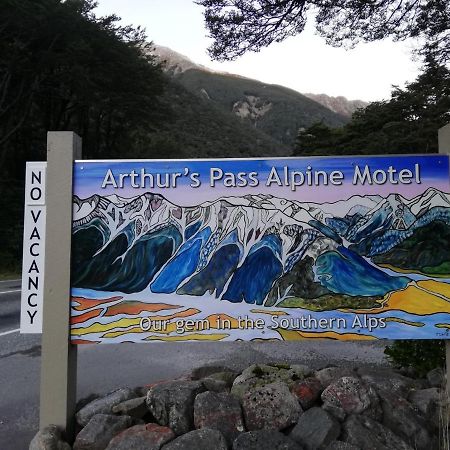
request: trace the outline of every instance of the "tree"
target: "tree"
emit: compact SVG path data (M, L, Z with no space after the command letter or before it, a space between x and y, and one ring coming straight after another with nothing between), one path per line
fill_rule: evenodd
M144 140L168 115L168 108L163 106L161 99L166 83L162 70L149 53L145 35L141 29L119 25L117 16L97 17L92 13L95 3L91 0L0 0L0 210L5 212L0 223L1 246L0 251L0 269L14 270L20 262L23 183L26 161L45 159L46 131L73 130L83 138L83 156L87 158L124 157L133 155Z
M163 90L165 82L160 68L149 54L143 31L127 26L118 26L116 16L97 18L92 13L95 3L89 0L4 0L0 4L0 129L0 166L6 165L14 172L15 161L22 163L25 158L32 159L42 157L42 151L37 153L36 148L44 149L46 130L72 129L82 136L85 155L99 157L108 152L110 156L118 155L125 145L129 147L131 136L140 130L149 131L161 118L159 97Z
M290 36L297 35L303 31L308 18L314 17L317 31L333 46L352 46L359 41L375 41L390 36L397 40L403 40L409 37L424 38L427 43L421 51L433 54L436 60L442 63L448 61L450 50L450 2L446 0L198 0L197 3L205 7L204 14L206 25L214 41L209 50L211 58L221 60L232 60L248 51L257 51L273 42L279 42Z
M415 81L407 85L405 89L394 88L391 99L387 101L376 102L369 104L366 108L358 110L353 114L351 122L340 129L333 129L321 124L316 124L300 132L298 137L295 151L296 155L319 154L346 154L409 153L430 153L438 151L437 130L441 127L450 122L450 70L428 57L424 70Z

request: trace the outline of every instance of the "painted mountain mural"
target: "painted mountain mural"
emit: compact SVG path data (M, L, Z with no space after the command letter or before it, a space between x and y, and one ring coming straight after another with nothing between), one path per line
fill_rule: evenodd
M325 337L337 339L422 338L444 337L449 329L450 297L450 194L430 188L410 200L398 194L355 196L332 203L299 202L264 194L224 197L187 207L174 204L162 195L150 192L131 198L122 198L116 195L94 195L88 198L73 197L72 338L76 343L164 340L302 339L308 337Z

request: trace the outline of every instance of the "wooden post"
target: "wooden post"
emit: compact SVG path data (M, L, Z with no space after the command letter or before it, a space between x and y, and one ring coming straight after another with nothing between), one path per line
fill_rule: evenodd
M450 123L443 127L438 130L438 135L439 153L450 155ZM446 350L446 386L447 394L450 398L450 340L447 339L445 342Z
M76 381L77 359L76 346L70 345L70 280L72 217L72 196L73 160L81 158L81 139L73 132L49 132L47 140L46 219L46 233L42 344L40 406L40 429L53 423L65 431L67 441L72 441L74 434L74 419L76 399Z

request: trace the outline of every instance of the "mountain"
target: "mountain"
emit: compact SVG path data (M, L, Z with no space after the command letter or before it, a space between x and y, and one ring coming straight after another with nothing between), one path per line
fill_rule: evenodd
M174 81L199 98L220 109L225 113L238 118L241 123L249 128L255 129L288 148L292 148L298 133L299 129L308 127L314 123L321 122L329 126L338 127L348 122L348 114L343 115L332 110L318 102L294 90L227 73L213 71L203 66L197 65L188 58L166 47L155 46L153 53L161 61L166 72Z
M441 227L450 230L450 208L439 204L441 198L449 201L449 195L433 189L409 201L395 194L384 198L373 195L368 201L359 195L340 203L346 213L335 217L329 204L311 204L264 195L248 195L241 197L225 197L198 205L183 207L175 204L158 194L147 193L128 200L114 196L104 197L98 195L85 199L73 197L73 287L130 293L146 290L157 293L201 296L208 292L221 300L273 305L292 295L302 298L326 297L328 302L338 298L348 301L350 295L376 299L393 290L404 288L409 281L407 277L391 277L371 263L370 258L391 260L396 253L390 250L404 248L411 238L428 249L426 265L442 272L450 263L449 252L433 252L435 236L423 231ZM417 217L408 205L416 205L426 203L430 207ZM419 258L415 264L421 267Z
M198 69L207 71L211 71L207 67L195 63L190 59L186 56L179 53L165 46L153 45L152 54L156 56L158 60L162 63L166 72L172 75L176 75L190 69Z
M350 118L357 109L364 108L369 104L361 100L349 100L343 96L332 97L325 94L319 94L305 93L304 95L312 99L340 115Z
M429 275L446 276L450 273L450 227L448 223L437 220L429 223L422 227L416 229L403 241L391 250L385 253L377 255L373 258L375 263L388 265L411 271L420 271Z
M406 239L412 236L415 231L437 221L441 221L445 224L450 225L450 195L431 188L410 200L408 200L398 194L391 194L377 202L376 206L368 210L361 205L358 212L354 214L349 213L342 217L325 218L325 223L351 244L349 248L361 255L371 257L385 253L395 248ZM435 239L432 235L428 239Z
M267 134L244 123L233 115L228 113L218 106L203 98L196 96L178 83L169 78L161 100L167 110L171 111L171 117L143 140L142 154L135 156L147 158L153 154L157 158L207 158L230 157L272 156L289 156L292 152L288 146L281 143Z

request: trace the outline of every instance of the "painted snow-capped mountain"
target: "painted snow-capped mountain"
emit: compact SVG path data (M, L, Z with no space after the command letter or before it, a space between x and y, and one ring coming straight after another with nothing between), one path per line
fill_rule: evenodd
M208 292L225 301L264 304L270 298L273 305L288 289L292 295L308 298L323 295L351 295L378 296L405 286L409 280L405 277L391 277L374 265L370 258L385 254L410 237L419 229L436 221L450 228L450 195L430 188L425 193L410 200L396 194L386 196L354 196L349 199L327 204L306 203L264 195L248 195L241 197L226 197L191 207L178 206L158 194L147 193L130 199L113 196L104 197L97 195L84 199L73 196L73 285L77 287L131 293L147 289L151 292L202 295Z

